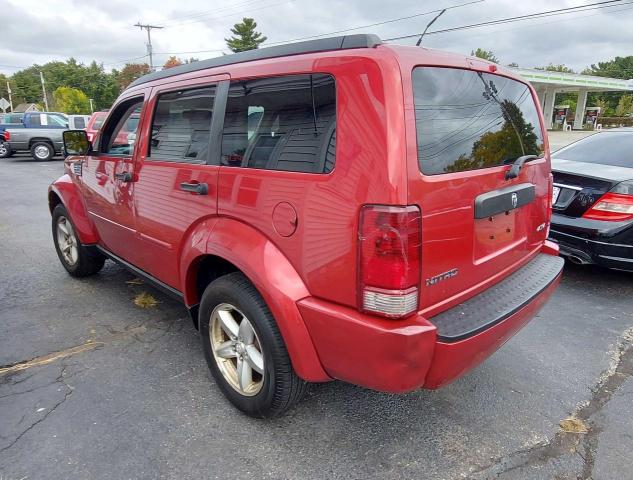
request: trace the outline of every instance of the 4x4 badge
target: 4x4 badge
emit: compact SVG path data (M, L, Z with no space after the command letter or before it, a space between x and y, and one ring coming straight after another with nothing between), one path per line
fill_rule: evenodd
M448 271L430 278L426 279L425 284L426 282L426 286L432 286L440 282L451 278L456 276L458 273L458 268L455 268Z
M516 208L518 204L518 197L516 193L512 193L511 197L512 207L512 208Z

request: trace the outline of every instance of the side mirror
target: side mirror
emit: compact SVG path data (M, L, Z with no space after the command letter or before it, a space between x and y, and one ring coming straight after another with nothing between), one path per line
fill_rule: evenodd
M91 142L88 140L87 133L83 130L68 130L63 132L63 140L65 156L83 156L90 152L92 148Z

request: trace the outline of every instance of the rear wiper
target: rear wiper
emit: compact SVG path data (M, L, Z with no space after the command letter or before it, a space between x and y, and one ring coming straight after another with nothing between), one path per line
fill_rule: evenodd
M511 168L506 172L505 179L508 180L518 177L519 174L522 167L525 162L538 158L538 155L524 155L517 158L513 163Z

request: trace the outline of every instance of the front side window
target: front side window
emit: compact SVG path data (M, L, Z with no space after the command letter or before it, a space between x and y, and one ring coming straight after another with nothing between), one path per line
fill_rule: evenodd
M165 93L159 96L154 114L151 132L151 139L148 154L148 159L196 163L206 163L208 158L211 122L215 95L215 87L207 87L197 89Z
M232 82L228 94L222 141L222 165L231 166L312 173L328 173L333 169L335 148L336 108L335 82L332 76L323 74L302 74Z
M542 155L544 150L543 137L536 107L529 88L523 83L501 76L461 69L432 67L416 67L413 71L413 86L417 139L418 158L420 169L425 176L487 168L511 163L519 157L525 155Z
M136 140L140 114L144 99L140 98L126 101L116 107L103 129L100 140L100 152L106 154L120 156L132 156Z

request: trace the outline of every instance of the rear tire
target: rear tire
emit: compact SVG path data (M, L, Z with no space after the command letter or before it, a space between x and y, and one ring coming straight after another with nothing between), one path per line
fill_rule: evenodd
M31 147L30 151L33 159L41 161L48 161L53 158L55 153L52 145L46 142L35 142Z
M307 383L297 376L293 368L284 342L275 320L258 291L242 273L237 272L223 276L209 284L203 295L199 311L199 327L203 348L208 365L219 387L231 403L247 415L258 418L269 418L282 415L301 399L307 387Z
M82 244L77 236L75 227L71 220L66 209L62 204L58 204L53 210L52 219L52 230L54 243L57 254L62 264L71 276L76 277L83 277L95 274L102 269L105 261L105 257L97 251L87 247Z

